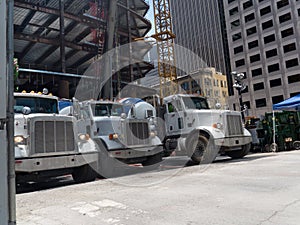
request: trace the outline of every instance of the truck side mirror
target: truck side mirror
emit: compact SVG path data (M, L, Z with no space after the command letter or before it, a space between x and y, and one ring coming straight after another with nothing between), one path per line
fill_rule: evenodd
M25 106L24 108L23 106L22 113L25 115L29 115L31 113L31 109L29 107Z
M217 109L221 109L222 105L220 103L216 103L215 108Z

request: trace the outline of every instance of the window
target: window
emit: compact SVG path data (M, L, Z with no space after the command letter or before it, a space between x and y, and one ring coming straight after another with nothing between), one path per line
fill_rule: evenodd
M290 93L290 97L293 97L299 94L300 94L300 92L293 92L295 93Z
M253 4L252 0L250 0L248 1L243 4L243 8L244 10L252 6L253 6Z
M294 43L293 43L283 46L284 53L285 53L296 50L296 44Z
M262 75L262 68L257 68L259 69L255 69L251 71L252 73L252 77L253 77L257 76Z
M260 15L262 16L267 14L271 12L271 7L269 6L266 7L260 10Z
M189 90L189 83L187 82L185 82L181 84L181 88L185 90L185 91Z
M255 17L254 13L252 13L246 16L245 17L245 21L246 23L250 21L255 19Z
M243 52L243 46L239 46L235 48L234 49L234 54L236 54L242 52Z
M279 9L285 6L289 5L289 0L280 0L282 1L278 1L277 4L277 9Z
M236 27L240 26L240 20L236 20L232 22L231 23L231 29L235 28Z
M272 103L275 104L283 101L284 100L283 95L278 95L280 96L276 96L272 97Z
M255 62L260 61L260 54L255 54L257 55L250 56L250 61L251 63Z
M285 30L281 31L281 35L283 39L284 38L286 37L294 34L294 33L292 26L291 28L289 28Z
M236 33L238 34L234 34L232 37L232 40L235 41L239 39L241 39L242 35L241 37L241 33Z
M254 91L261 90L265 89L264 88L264 84L262 81L261 83L257 83L253 85L253 87Z
M257 32L257 31L256 27L251 27L253 28L250 28L246 30L247 34L247 36L251 35Z
M268 72L271 73L277 71L279 71L280 67L279 68L279 63L278 63L268 66Z
M248 43L248 48L251 49L257 47L258 47L258 40L253 41Z
M300 82L300 74L295 74L297 75L292 75L288 77L288 82L289 84L293 83Z
M275 35L274 34L264 37L264 42L265 44L275 41Z
M300 8L296 11L298 11L298 16L300 16Z
M232 3L233 2L237 0L228 0L228 4Z
M239 11L238 12L238 7L236 7L230 10L229 11L230 16L232 16L238 13Z
M273 50L266 51L266 58L268 58L276 56L278 53L277 54L277 49L271 49Z
M298 58L296 58L294 59L288 60L284 63L286 64L286 68L290 68L296 66L298 66L299 65Z
M271 87L281 86L282 84L281 78L277 78L279 79L270 80L270 87L273 88Z
M238 67L245 65L245 60L243 59L241 59L235 62L237 68Z
M285 14L281 16L279 16L279 22L281 23L291 20L291 15L292 14L288 13L286 14Z
M273 27L273 20L268 20L270 21L267 21L263 23L262 24L262 29L265 30L265 29Z
M255 100L256 104L256 108L259 108L264 107L268 104L266 104L266 100L264 97L263 99L259 99Z

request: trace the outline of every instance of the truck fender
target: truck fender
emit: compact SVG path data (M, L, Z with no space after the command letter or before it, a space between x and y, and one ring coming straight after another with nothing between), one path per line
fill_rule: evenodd
M192 141L196 141L194 140L199 137L199 135L203 136L207 138L209 140L212 135L207 129L199 128L195 128L195 129L191 131L185 139L185 148L188 154L188 156L191 156L193 154L192 149L189 149L188 147Z

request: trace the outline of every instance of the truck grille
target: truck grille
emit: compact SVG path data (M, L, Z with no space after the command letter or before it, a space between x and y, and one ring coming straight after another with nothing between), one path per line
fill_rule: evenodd
M131 121L128 124L127 122L126 130L127 132L126 131L127 140L126 138L127 145L142 145L149 144L149 127L147 122Z
M238 115L227 115L226 118L226 130L228 135L231 136L238 135L242 135L243 133L243 126L241 121L241 117Z
M73 125L72 121L36 121L34 124L34 140L33 138L34 145L31 153L43 153L60 152L75 151L75 142L73 129Z

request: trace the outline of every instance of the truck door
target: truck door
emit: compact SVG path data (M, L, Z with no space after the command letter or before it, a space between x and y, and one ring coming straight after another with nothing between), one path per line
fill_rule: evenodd
M166 122L166 128L168 133L172 133L176 134L180 132L184 127L183 115L182 106L179 100L175 100L166 104L166 114L165 118Z

